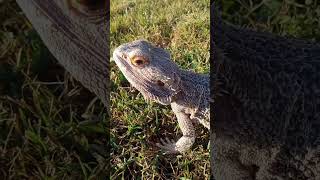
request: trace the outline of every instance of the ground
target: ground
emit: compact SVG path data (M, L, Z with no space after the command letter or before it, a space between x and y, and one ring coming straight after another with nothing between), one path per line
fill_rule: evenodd
M106 145L108 141L106 125L107 114L103 104L99 102L95 96L87 90L79 83L73 79L48 51L31 25L13 0L0 1L0 123L0 179L96 179L108 176L109 153ZM89 117L94 114L99 118ZM89 118L82 117L85 113Z
M112 178L117 179L123 177L134 176L138 176L144 179L160 178L167 179L209 179L209 153L207 147L209 139L209 132L201 126L197 127L197 131L198 137L192 151L188 151L185 155L171 156L163 155L155 145L159 140L165 136L177 140L182 135L174 115L169 106L164 106L154 103L149 103L145 101L140 93L132 87L121 73L112 60L111 69L111 78L112 82L111 99L111 109L112 117L111 122L112 164L117 164L117 166L113 167ZM209 18L209 0L195 1L188 0L166 1L147 1L143 0L135 1L117 0L111 2L111 7L110 30L111 52L118 46L124 43L143 38L170 51L173 59L184 69L191 69L200 73L209 73L209 46L210 42L209 35L210 31Z

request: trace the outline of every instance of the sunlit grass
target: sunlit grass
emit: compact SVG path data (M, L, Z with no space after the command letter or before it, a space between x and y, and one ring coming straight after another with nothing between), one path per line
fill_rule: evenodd
M179 155L163 156L155 145L164 136L171 138L178 139L181 135L176 119L170 108L171 107L146 102L138 91L132 88L116 66L112 61L111 74L111 79L113 83L111 95L111 110L112 114L111 133L111 137L114 144L112 151L112 163L118 165L114 167L112 174L113 178L136 176L145 179L159 178L168 179L177 179L181 178L194 179L209 179L209 154L207 149L207 144L209 140L209 135L208 131L201 127L197 127L197 142L192 150L184 155ZM186 1L182 0L174 1L130 1L119 0L111 2L111 19L110 23L111 35L111 53L116 46L138 39L145 39L168 50L171 54L172 59L184 69L190 69L202 73L209 73L209 45L210 41L209 36L210 31L209 10L209 0L197 1Z

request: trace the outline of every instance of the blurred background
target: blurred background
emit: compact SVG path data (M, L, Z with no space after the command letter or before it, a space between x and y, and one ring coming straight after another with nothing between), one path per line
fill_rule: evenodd
M223 19L236 25L239 25L243 27L248 27L255 30L271 32L279 35L306 39L319 42L320 40L320 3L316 0L214 0L222 9L222 15Z
M0 5L0 129L0 179L99 179L96 177L106 177L108 161L107 157L108 153L106 146L108 140L106 136L106 113L105 108L96 97L78 82L74 80L56 60L46 48L37 34L14 0L1 0Z

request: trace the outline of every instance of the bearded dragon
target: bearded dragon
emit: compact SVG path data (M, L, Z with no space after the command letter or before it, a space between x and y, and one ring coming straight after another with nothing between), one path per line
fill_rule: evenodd
M36 30L47 47L65 69L69 71L73 77L82 83L86 88L95 93L109 111L109 83L108 79L109 69L108 52L109 44L108 1L66 0L16 0ZM135 51L136 53L142 52L149 57L142 60L148 60L151 65L157 62L160 56L164 56L160 62L169 64L159 64L151 69L150 65L143 69L156 70L167 69L161 73L169 72L173 74L162 74L163 77L171 78L173 79L161 79L161 74L159 74L158 84L163 85L162 89L153 87L154 83L146 85L138 86L144 83L148 83L157 79L142 80L139 85L139 79L135 79L128 75L127 77L147 98L155 100L163 104L171 104L178 118L179 123L184 135L176 144L168 141L163 143L169 151L177 151L182 152L189 148L194 142L195 134L191 121L196 122L196 119L209 128L209 123L204 121L204 117L208 118L209 105L206 98L209 96L209 76L196 74L192 72L181 70L171 61L168 53L140 40L132 44L141 45L140 50L152 49L155 54L149 54L145 51ZM130 48L126 49L127 44L122 46L116 52L127 50L128 56ZM170 65L172 71L167 71ZM142 75L148 74L137 71ZM130 55L134 54L133 50ZM134 69L142 69L135 67ZM128 74L123 70L124 74Z
M109 107L109 83L108 79L109 75L109 61L105 60L109 58L109 35L108 11L106 7L109 1L65 0L16 0L16 1L40 36L44 43L59 62L75 79L79 81L88 89L97 95L99 99L103 102L106 107Z
M211 129L211 167L214 178L218 180L283 180L308 179L313 180L320 179L320 138L319 134L320 124L320 44L304 40L280 36L265 32L259 32L234 26L222 20L214 11L214 16L211 22L214 28L211 45L213 49L213 67L211 72L214 79L211 90L213 96L214 104L211 109L214 120L214 124Z
M175 142L166 138L166 140L161 139L161 142L156 145L166 151L166 153L182 153L188 150L194 144L196 135L193 124L200 123L210 130L209 119L209 75L196 73L191 71L181 69L171 60L169 52L144 40L137 40L132 42L124 44L115 49L113 55L114 60L121 71L134 88L140 91L144 98L165 105L170 105L177 118L178 123L183 135L177 142Z

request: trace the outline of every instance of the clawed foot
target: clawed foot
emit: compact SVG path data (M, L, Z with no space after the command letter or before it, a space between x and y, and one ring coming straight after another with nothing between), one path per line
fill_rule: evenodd
M176 142L173 140L169 140L168 138L164 138L167 140L163 140L161 137L160 142L161 140L161 145L160 143L156 143L156 145L160 148L165 151L165 154L175 154L179 153L179 152L176 147Z

